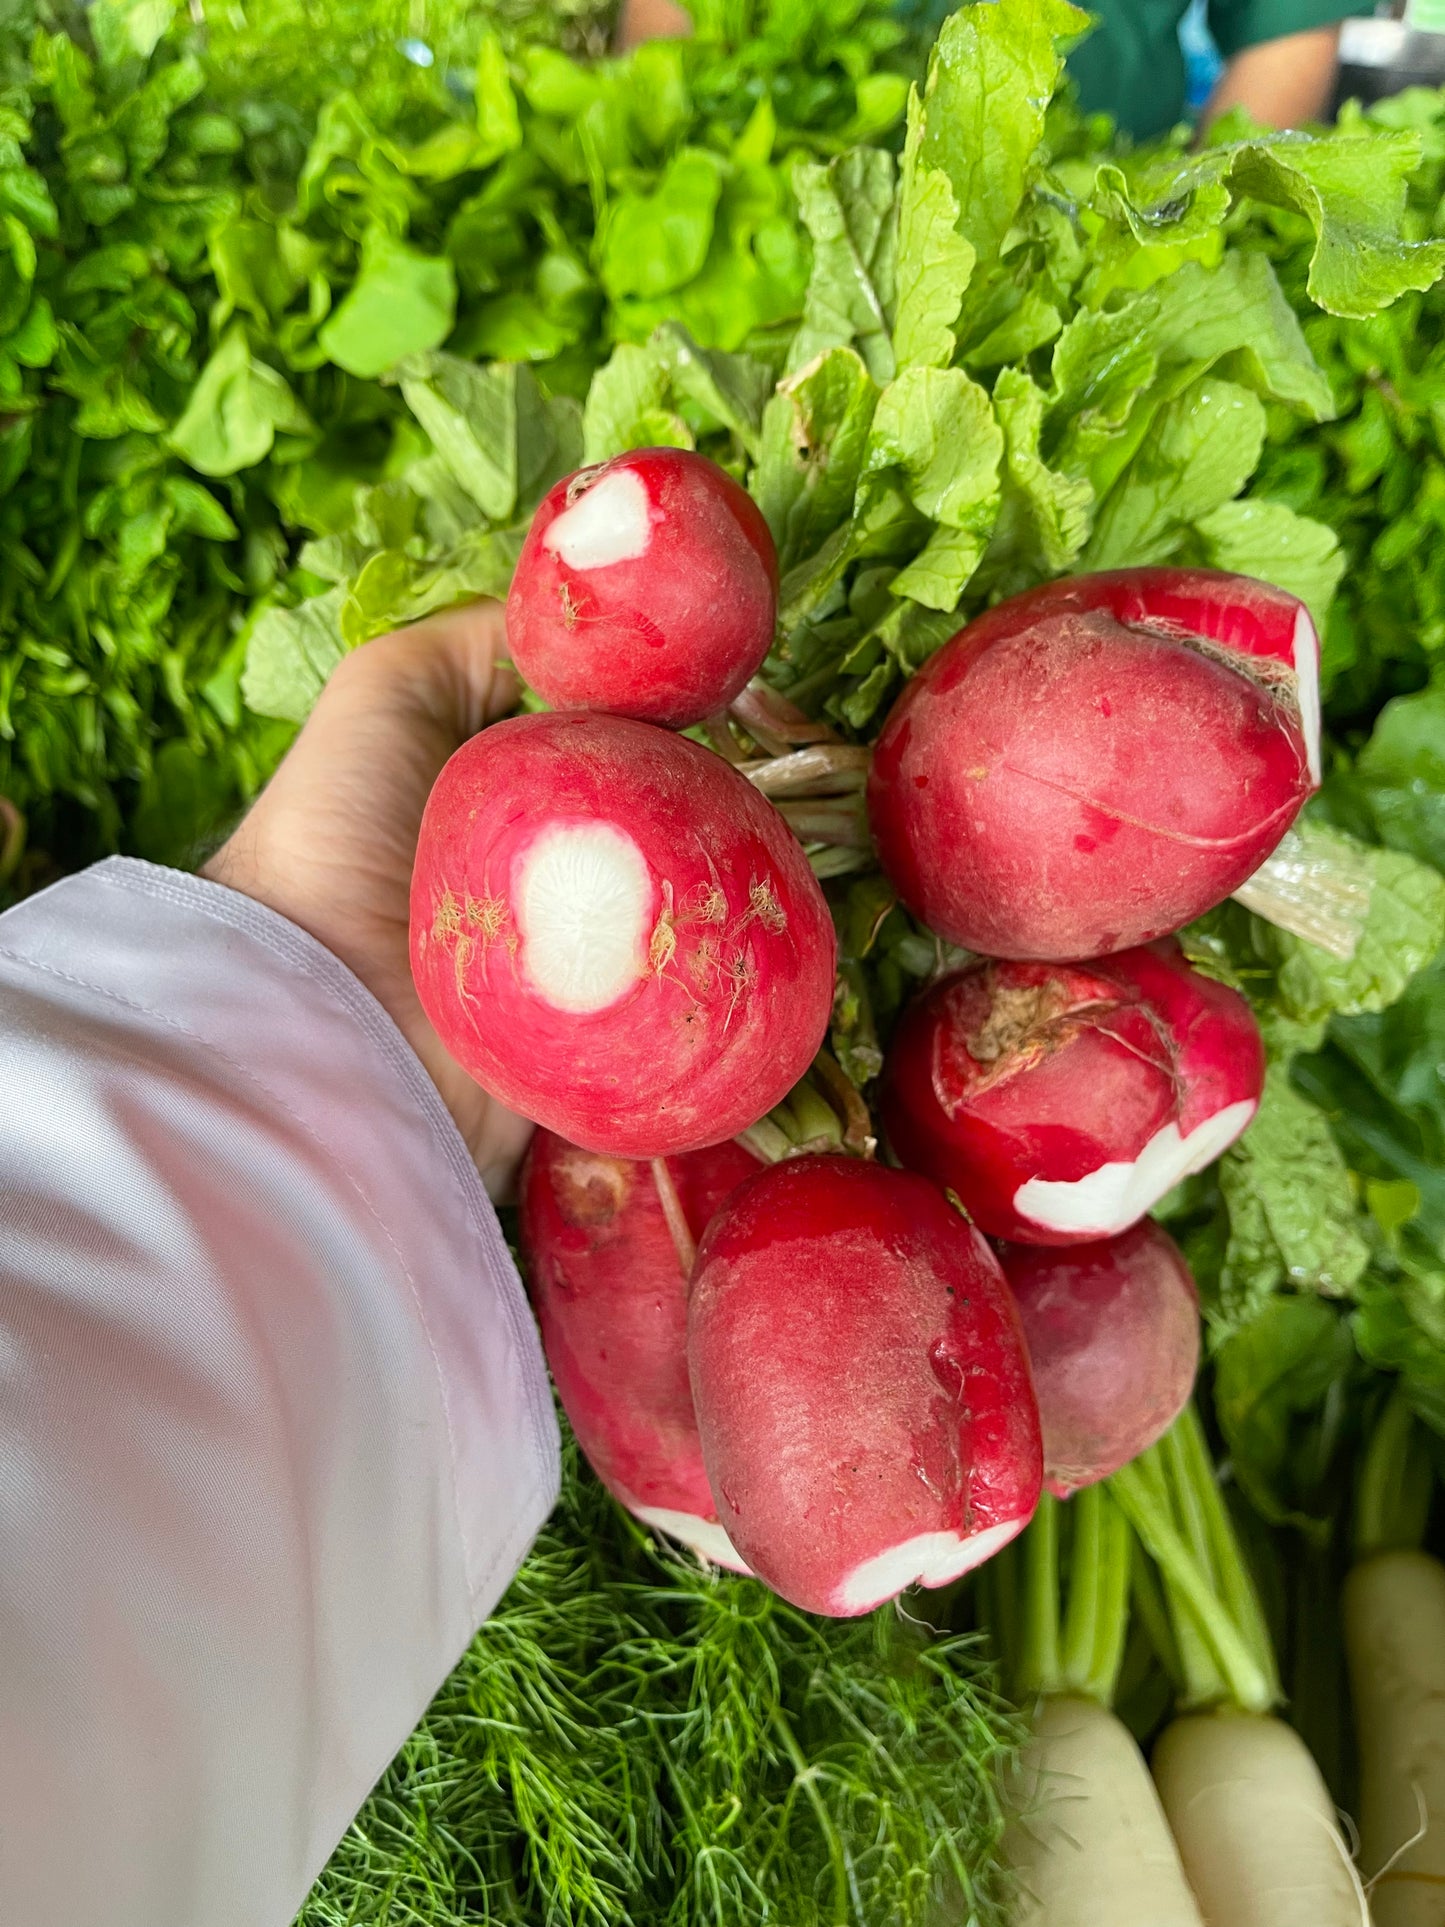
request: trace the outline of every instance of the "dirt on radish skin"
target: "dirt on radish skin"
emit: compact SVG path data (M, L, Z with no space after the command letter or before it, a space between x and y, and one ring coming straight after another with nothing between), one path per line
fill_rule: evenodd
M1152 1767L1162 1803L1206 1927L1370 1927L1370 1909L1319 1769L1298 1734L1280 1719L1226 1709L1173 1720L1154 1748Z
M1258 1027L1243 997L1188 966L1176 942L1169 941L1081 965L981 961L933 986L906 1011L887 1054L879 1102L882 1121L897 1157L955 1194L987 1234L1024 1243L1068 1245L1116 1235L1137 1221L1183 1177L1213 1161L1251 1122L1263 1087L1264 1055Z
M1115 1715L1097 1702L1068 1696L1042 1700L1006 1795L1011 1815L1002 1854L1016 1880L1009 1927L1203 1927L1143 1755L1128 1730Z
M690 451L664 447L633 450L556 483L536 512L513 578L505 615L509 645L518 672L555 708L592 708L677 728L699 722L725 708L761 666L773 640L778 575L775 550L766 521L745 490L717 465Z
M863 1613L915 1583L942 1585L990 1556L1025 1526L1038 1501L1042 1469L1037 1410L1018 1318L995 1258L978 1235L923 1178L846 1158L807 1155L769 1167L739 1188L713 1219L699 1247L689 1308L688 1355L704 1459L719 1514L742 1557L777 1593L804 1609L839 1617Z
M1107 1477L1167 1432L1189 1398L1200 1358L1199 1299L1192 1276L1177 1246L1159 1226L1146 1219L1117 1238L1063 1250L1004 1244L998 1254L1018 1308L1028 1346L1040 1413L1047 1489L1060 1498Z
M1294 597L1250 579L1202 570L1145 569L1071 578L1002 602L956 635L907 685L880 735L870 780L869 808L880 859L907 906L944 939L995 957L1055 960L1097 957L1170 933L1232 894L1272 852L1319 781L1318 641L1307 611Z
M832 1006L836 944L827 904L799 844L770 804L721 758L685 739L628 719L584 714L540 714L495 724L458 750L436 782L421 827L411 898L411 967L422 1003L448 1050L481 1085L511 1108L578 1145L630 1158L669 1155L731 1138L765 1114L801 1077L822 1043Z
M530 1292L555 1386L582 1449L603 1484L639 1519L720 1565L747 1570L718 1519L704 1468L688 1377L686 1350L687 1283L651 1166L582 1150L545 1131L538 1131L528 1152L521 1180L520 1230ZM669 1174L694 1241L736 1186L760 1168L758 1158L730 1141L669 1160Z

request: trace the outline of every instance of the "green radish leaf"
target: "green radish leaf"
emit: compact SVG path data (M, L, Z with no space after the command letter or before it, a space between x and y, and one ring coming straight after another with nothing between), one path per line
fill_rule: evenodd
M1061 0L1035 0L1027 6L970 5L951 15L941 27L924 92L923 162L946 173L961 213L960 229L974 252L977 276L996 261L1033 173L1044 128L1045 111L1062 69L1060 43L1084 34L1089 16Z
M793 179L801 218L813 240L814 259L802 322L788 351L787 372L796 374L829 348L855 346L876 381L887 382L897 367L887 318L894 299L897 234L894 161L887 153L866 148L853 151L825 167L812 163L799 163Z
M1002 370L994 386L993 406L1004 437L1004 484L999 519L990 555L1031 582L1066 571L1076 561L1089 537L1094 501L1092 486L1087 479L1068 476L1050 468L1039 454L1047 397L1023 369Z
M1379 834L1392 846L1445 870L1445 686L1444 682L1385 704L1357 761L1356 774Z
M763 413L760 451L753 483L754 493L774 533L783 567L813 552L851 515L880 392L859 355L853 349L837 346L782 381Z
M693 447L693 435L681 417L667 407L669 380L663 358L654 346L640 347L623 342L592 378L584 414L584 460L593 464L630 449L651 446Z
M953 329L975 263L974 246L958 232L959 207L946 173L921 161L922 108L916 89L909 96L907 133L899 182L899 227L896 275L897 295L893 334L897 367L946 367L953 359L956 345Z
M1257 463L1265 435L1265 409L1253 392L1209 375L1160 409L1130 466L1097 513L1093 535L1084 554L1086 568L1102 570L1164 561L1177 550L1188 524L1236 495Z
M216 477L231 475L260 461L271 450L277 434L314 435L313 425L282 375L252 355L244 324L232 324L198 380L187 407L170 432L170 445L199 472Z
M1334 531L1322 523L1299 515L1284 504L1251 498L1227 502L1197 519L1195 527L1207 566L1255 577L1288 591L1305 602L1318 629L1323 633L1328 612L1347 563Z
M319 331L318 342L332 361L351 375L375 378L404 360L440 346L452 329L456 308L456 273L450 261L421 253L379 229L372 229L363 244L361 270L353 286Z
M1257 1314L1276 1292L1286 1288L1334 1297L1349 1295L1362 1279L1370 1253L1356 1226L1354 1199L1347 1168L1324 1115L1291 1087L1283 1067L1271 1066L1255 1123L1220 1163L1219 1182L1228 1215L1228 1242L1219 1281L1217 1302L1208 1308L1215 1321L1226 1330Z
M599 271L603 285L615 300L626 296L657 297L692 280L701 270L709 252L723 179L722 164L715 155L700 148L684 148L672 159L651 193L624 193L609 205L598 238Z
M1289 1525L1321 1539L1329 1530L1329 1502L1324 1516L1305 1510L1299 1490L1305 1423L1313 1418L1329 1392L1349 1376L1355 1356L1349 1321L1334 1307L1316 1298L1284 1296L1270 1299L1250 1322L1224 1339L1215 1353L1215 1407L1233 1474L1261 1515L1276 1525Z
M241 689L248 707L260 714L298 723L305 720L336 664L347 651L339 625L344 592L337 587L294 608L271 607L259 616L250 632Z

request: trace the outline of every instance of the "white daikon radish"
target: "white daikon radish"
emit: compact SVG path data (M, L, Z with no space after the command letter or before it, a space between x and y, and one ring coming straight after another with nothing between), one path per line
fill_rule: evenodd
M1165 1731L1153 1753L1154 1778L1187 1875L1207 1927L1370 1927L1370 1913L1363 1889L1318 1766L1297 1733L1279 1718L1231 1710L1178 1717Z

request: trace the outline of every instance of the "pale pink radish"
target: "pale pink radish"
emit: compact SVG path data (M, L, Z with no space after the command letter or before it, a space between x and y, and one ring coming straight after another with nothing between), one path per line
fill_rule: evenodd
M1275 849L1319 780L1318 640L1306 608L1291 595L1249 579L1210 571L1156 568L1080 577L1048 585L998 605L962 630L909 681L879 737L868 794L879 857L906 904L940 937L990 956L1073 960L1112 953L1173 931L1233 893Z
M1037 1410L1017 1314L993 1253L932 1186L918 1177L840 1156L788 1159L747 1180L714 1217L698 1250L689 1309L689 1363L705 1463L720 1517L742 1557L777 1593L807 1610L838 1616L860 1615L915 1583L940 1586L980 1563L1021 1531L1038 1502L1042 1465Z
M1189 966L1177 944L1167 941L1082 965L980 960L933 986L904 1014L887 1055L880 1094L880 1114L897 1157L953 1193L985 1232L1020 1242L1063 1245L1113 1236L1139 1220L1178 1181L1213 1161L1242 1133L1254 1115L1263 1088L1264 1054L1258 1027L1244 998Z
M517 671L555 708L593 708L679 728L724 710L758 670L771 645L776 617L777 561L768 525L746 491L717 465L690 451L660 446L631 451L567 477L551 490L537 510L514 574L505 614L509 646Z
M771 805L721 758L686 739L627 719L585 714L542 714L506 720L473 737L446 765L426 806L413 879L411 945L413 975L426 1012L456 1061L507 1106L578 1144L628 1158L673 1154L732 1137L768 1112L803 1074L824 1039L833 996L835 940L827 903L798 843Z
M1159 1226L1147 1219L1116 1238L1062 1250L1007 1244L998 1253L1017 1305L1028 1345L1042 1427L1046 1488L1060 1498L1110 1475L1160 1438L1178 1416L1192 1392L1200 1351L1199 1305L1194 1280L1178 1248Z
M727 1568L746 1569L718 1519L704 1469L688 1377L686 1348L687 1278L652 1166L583 1150L541 1130L529 1150L521 1181L520 1233L529 1286L554 1384L582 1450L602 1482L641 1521ZM761 1167L753 1154L729 1141L667 1161L666 1177L694 1242L732 1189Z

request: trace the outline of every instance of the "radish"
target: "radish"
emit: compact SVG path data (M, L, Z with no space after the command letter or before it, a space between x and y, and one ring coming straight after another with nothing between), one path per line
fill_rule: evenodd
M1200 1338L1198 1298L1192 1275L1176 1245L1160 1227L1146 1219L1115 1239L1061 1251L1005 1244L998 1253L1020 1313L1039 1403L1047 1489L1060 1498L1111 1474L1156 1441L1173 1424L1190 1396L1199 1362Z
M1360 1752L1362 1864L1371 1876L1372 1911L1376 1927L1437 1927L1445 1917L1445 1566L1423 1551L1406 1549L1380 1552L1352 1569L1346 1581L1344 1600L1346 1639Z
M1093 1486L1064 1507L1045 1496L1028 1532L995 1571L980 1576L994 1600L993 1620L1005 1637L1019 1698L1033 1703L1029 1737L1004 1789L1008 1818L1002 1857L1014 1875L1013 1927L1200 1927L1200 1920L1143 1756L1128 1730L1110 1710L1125 1645L1132 1559L1129 1527L1104 1486ZM1061 1569L1061 1533L1068 1555Z
M556 483L536 511L513 577L505 616L514 665L530 685L556 708L594 708L677 728L696 723L724 709L756 672L770 649L775 625L778 575L775 550L766 520L743 488L714 463L690 451L665 447L633 450Z
M833 996L835 941L828 905L798 843L768 802L721 758L688 740L625 718L541 713L497 723L463 745L441 772L423 816L411 896L411 965L421 1001L447 1049L473 1077L510 1108L582 1146L624 1157L670 1155L733 1137L765 1114L798 1080L824 1040Z
M687 1278L668 1219L669 1199L647 1165L588 1152L542 1130L530 1146L521 1181L520 1232L531 1294L554 1383L580 1445L603 1484L644 1524L686 1544L716 1564L746 1570L717 1517L705 1472L688 1379L686 1349ZM665 1181L683 1214L686 1235L697 1238L726 1196L759 1167L758 1159L730 1141L673 1160Z
M1228 1709L1176 1718L1154 1748L1152 1773L1206 1927L1370 1927L1370 1909L1318 1766L1297 1733L1280 1719Z
M1042 1466L1037 1411L1019 1322L1001 1272L982 1239L923 1178L836 1156L811 1156L774 1164L742 1184L713 1219L698 1250L689 1309L688 1353L704 1461L727 1533L751 1568L784 1598L805 1609L836 1616L860 1615L915 1583L939 1587L980 1563L1023 1528L1038 1501Z
M1201 1919L1141 1751L1124 1724L1102 1704L1079 1696L1045 1698L1037 1710L1015 1774L1006 1790L1012 1811L1002 1853L1016 1884L1010 1927L1201 1927Z
M1347 1577L1343 1600L1345 1637L1360 1757L1362 1863L1369 1877L1376 1927L1440 1927L1445 1920L1445 1565L1419 1549L1431 1509L1434 1483L1433 1455L1421 1448L1419 1423L1397 1385L1372 1430L1362 1461L1356 1495L1354 1530L1357 1562Z
M1308 612L1293 596L1242 577L1202 570L1139 569L1059 581L1002 603L959 632L907 685L880 734L869 786L870 814L880 859L907 906L943 939L995 957L1054 960L1096 957L1148 941L1178 928L1233 893L1273 851L1320 780L1318 640Z
M985 1232L1019 1242L1064 1245L1116 1235L1137 1221L1179 1180L1215 1160L1252 1120L1263 1088L1264 1052L1257 1024L1243 997L1189 967L1176 943L1165 942L1081 965L980 960L931 987L904 1015L885 1061L879 1115L898 1158L953 1192Z

